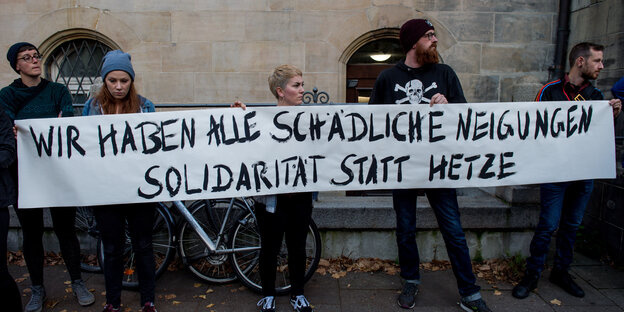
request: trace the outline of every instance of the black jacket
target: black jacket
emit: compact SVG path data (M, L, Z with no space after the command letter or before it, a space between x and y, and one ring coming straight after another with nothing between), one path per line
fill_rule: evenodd
M15 182L10 171L9 167L16 159L16 142L13 131L13 125L10 119L4 111L5 110L0 109L0 207L5 207L16 203L17 193Z
M560 79L547 83L541 88L536 97L535 101L563 101L586 100L603 100L604 96L600 90L594 87L588 82L579 88L569 83L566 75L564 79ZM579 94L580 98L576 98ZM564 86L566 91L564 93Z
M460 82L456 74L448 65L442 64L429 64L419 68L410 68L401 61L394 66L381 72L376 81L368 104L424 104L428 103L432 96L437 93L443 94L447 99L449 103L466 103L466 102Z

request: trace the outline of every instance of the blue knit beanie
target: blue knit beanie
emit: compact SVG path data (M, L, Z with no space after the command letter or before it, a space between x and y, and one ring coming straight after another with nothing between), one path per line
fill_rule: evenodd
M114 50L109 52L104 56L103 63L101 71L101 76L104 81L106 76L106 75L112 71L119 70L124 71L129 74L132 80L134 81L135 75L131 62L131 58L130 54L123 52L119 50Z
M7 59L10 63L11 67L15 72L19 73L16 69L17 57L19 49L25 46L32 46L39 54L39 52L35 45L32 44L27 42L19 42L14 44L9 48L9 49L7 53Z
M619 81L614 84L611 90L614 97L624 101L624 77L622 77Z

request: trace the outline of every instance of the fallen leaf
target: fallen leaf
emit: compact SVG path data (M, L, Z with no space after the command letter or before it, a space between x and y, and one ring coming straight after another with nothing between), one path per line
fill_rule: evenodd
M338 279L347 275L345 274L348 272L343 271L341 272L337 272L333 274L332 273L332 277L335 279Z
M200 295L193 296L193 298L200 298L205 300L206 299L206 295L202 295L204 294Z
M494 293L495 296L499 296L502 295L502 292L498 290L495 290Z
M71 283L71 281L65 281L64 284L66 285L70 285Z
M172 303L174 305L178 305L182 303L179 301L175 301L175 299Z
M170 300L175 298L178 297L174 294L166 294L168 295L164 295L164 297L166 300Z
M561 306L562 302L561 301L557 299L554 299L550 301L550 303L558 306Z
M211 303L207 305L206 304L206 308L210 308L214 306L216 304L212 303Z
M65 292L68 293L72 293L72 288L65 288Z
M54 300L48 299L45 304L46 308L51 309L53 309L57 304L58 306L59 301L58 300Z
M198 288L202 286L202 284L200 283L194 283L193 287Z
M24 281L25 280L27 279L25 278L16 278L15 281L16 283L20 283Z
M206 290L206 293L212 293L215 291L213 289L209 288L210 289Z

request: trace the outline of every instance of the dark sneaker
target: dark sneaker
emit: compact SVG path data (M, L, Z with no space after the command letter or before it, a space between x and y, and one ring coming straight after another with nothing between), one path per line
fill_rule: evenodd
M463 298L460 302L460 307L464 310L470 312L491 312L491 311L487 306L485 302L485 301L480 298L480 299L475 300L471 301L465 301Z
M35 285L31 286L31 298L27 305L25 307L25 311L28 312L38 312L42 311L43 304L46 298L46 293L44 287L41 285Z
M418 285L414 283L406 282L403 287L402 293L399 295L397 303L402 308L408 309L412 309L415 305L415 300L418 293Z
M574 282L572 277L567 270L562 270L553 268L550 275L549 280L554 284L560 287L570 294L576 297L584 297L585 295L584 291L580 287L579 285Z
M274 296L267 296L258 301L257 306L261 308L261 312L275 312L275 305Z
M142 308L141 311L144 312L157 312L156 308L155 307L153 302L146 302Z
M301 312L313 312L313 310L310 305L306 298L302 295L298 295L298 296L290 298L290 302L292 306L294 311Z
M94 296L86 287L83 280L76 280L71 283L72 290L77 299L79 304L82 306L88 306L94 303L95 302L95 298Z
M114 308L111 304L106 304L104 307L103 312L119 312L120 310L119 306L118 308Z
M529 296L530 292L536 289L539 279L539 275L531 273L527 273L517 285L513 288L512 293L513 297L520 299L523 299Z

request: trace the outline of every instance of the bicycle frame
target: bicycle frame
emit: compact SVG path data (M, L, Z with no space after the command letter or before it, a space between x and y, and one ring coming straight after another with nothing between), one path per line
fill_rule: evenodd
M227 222L223 222L219 230L219 234L216 242L212 241L202 227L192 215L184 203L180 201L173 201L173 204L181 215L189 224L198 235L201 240L212 254L227 254L239 251L251 251L260 249L261 246L232 249L219 249L215 246L218 246ZM231 198L230 204L226 213L224 220L228 220L233 203L237 198ZM244 202L246 208L252 213L254 212L249 205L246 198L242 197L240 201Z

